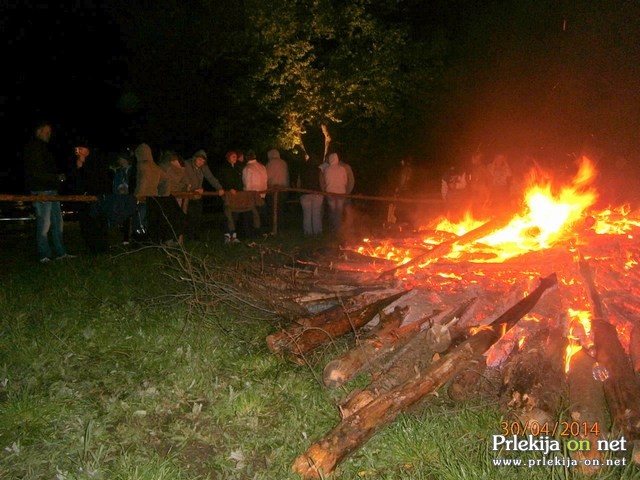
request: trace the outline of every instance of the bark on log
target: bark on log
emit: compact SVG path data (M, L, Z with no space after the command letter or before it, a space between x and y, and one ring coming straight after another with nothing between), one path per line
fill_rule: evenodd
M472 243L507 225L512 218L502 217L504 218L495 218L475 229L470 231L463 235L454 239L446 241L436 246L431 250L414 258L406 263L385 271L380 274L377 279L382 280L390 278L398 271L431 259L435 259L446 255L452 251L454 247L467 244Z
M606 320L606 314L590 268L586 261L580 260L580 271L587 285L592 305L593 317L591 324L593 341L600 372L613 426L612 430L622 434L630 444L640 442L640 383L635 375L629 359L626 355L618 337L615 327ZM637 464L640 459L637 451L634 460Z
M640 440L640 386L629 361L618 338L615 327L604 320L598 319L593 319L591 324L597 363L604 367L603 376L607 377L603 383L606 397L612 417L613 425L621 430L628 440Z
M380 322L373 331L356 346L341 356L333 360L326 365L323 372L323 384L330 388L337 388L350 380L361 372L372 366L386 353L390 351L401 337L394 334L399 328L407 312L407 308L396 307L389 315L381 315Z
M499 369L495 368L488 368L486 362L486 358L481 355L469 362L468 366L451 380L447 388L447 393L450 398L457 402L464 402L473 399L485 399L489 401L495 401L500 390L501 376Z
M428 366L436 353L441 353L448 349L452 342L459 339L465 330L450 329L449 324L460 318L476 299L473 298L452 311L447 313L429 329L421 330L407 342L398 348L380 371L375 373L375 377L367 387L352 391L340 404L340 411L342 418L346 418L355 413L363 407L373 401L376 397L389 391L403 383Z
M287 329L268 336L266 340L269 350L274 353L283 352L300 355L313 349L320 345L345 334L358 329L371 321L381 310L409 292L405 290L377 301L356 311L349 313L340 306L333 308L328 312L302 320L303 324L297 324Z
M596 441L605 438L608 432L609 418L607 411L603 387L602 383L596 380L593 375L594 359L582 348L572 356L570 360L568 376L569 394L569 412L571 419L581 425L588 425L586 429L581 428L578 435L578 440L589 440L590 445L597 445ZM595 448L590 449L592 450L571 452L572 457L579 460L578 469L585 475L593 475L600 472L601 466L584 466L584 460L599 460L600 464L603 464L602 453ZM597 426L597 433L593 426Z
M511 415L524 425L536 422L541 425L546 423L550 424L558 415L565 397L566 377L564 370L564 363L566 348L566 337L558 328L538 324L538 332L529 332L525 338L523 347L516 353L512 354L511 358L504 368L503 388L503 398Z
M425 396L435 391L466 366L468 362L486 350L532 308L546 290L558 282L554 274L541 280L540 286L498 318L486 328L478 331L474 335L410 380L377 398L358 412L344 420L322 439L312 445L309 450L297 458L292 466L293 470L307 478L318 478L331 472L339 462L373 436L377 431L397 417L401 412L414 405Z

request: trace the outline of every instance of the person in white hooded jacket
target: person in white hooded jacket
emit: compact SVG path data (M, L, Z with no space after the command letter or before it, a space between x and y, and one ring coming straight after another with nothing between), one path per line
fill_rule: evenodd
M348 193L349 177L347 169L341 164L337 153L331 153L328 157L328 165L324 168L321 178L321 184L322 190L328 193L344 194ZM327 203L329 211L329 218L331 226L335 232L339 232L341 227L345 201L345 197L333 196L327 196Z

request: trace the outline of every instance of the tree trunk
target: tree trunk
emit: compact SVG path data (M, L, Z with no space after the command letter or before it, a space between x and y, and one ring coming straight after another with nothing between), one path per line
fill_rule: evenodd
M345 419L322 439L315 443L303 454L295 460L292 469L307 478L317 478L330 473L341 460L358 448L384 426L395 419L399 414L415 404L425 396L435 391L466 366L470 361L489 348L525 314L532 308L546 290L558 282L554 274L541 280L540 286L485 328L480 330L467 340L413 378L387 393L383 394L361 409L358 413Z

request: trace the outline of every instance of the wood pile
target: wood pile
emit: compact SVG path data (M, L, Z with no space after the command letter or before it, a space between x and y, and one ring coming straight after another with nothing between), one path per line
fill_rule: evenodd
M597 234L591 230L577 230L570 239L544 251L534 251L506 261L487 263L488 253L468 253L451 260L449 255L455 248L476 243L489 233L505 225L504 219L495 219L460 237L451 237L430 248L407 239L404 246L415 256L402 265L349 250L324 250L297 260L294 267L298 292L289 299L309 312L266 338L270 351L301 364L312 351L350 334L352 347L331 359L323 368L323 382L327 388L346 387L354 378L368 375L369 385L349 391L337 406L341 417L335 427L294 461L292 469L306 478L320 478L334 471L341 461L389 423L445 386L452 401L481 397L495 401L513 421L525 425L553 425L567 411L571 423L600 426L576 432L574 438L591 440L625 437L634 461L640 464L640 281L636 268L629 268L630 260L640 258L640 247L630 236ZM591 313L591 332L571 333L569 311L586 310ZM574 458L601 459L597 450L575 453ZM571 356L566 355L570 344L581 348ZM581 471L588 475L598 470L584 466Z

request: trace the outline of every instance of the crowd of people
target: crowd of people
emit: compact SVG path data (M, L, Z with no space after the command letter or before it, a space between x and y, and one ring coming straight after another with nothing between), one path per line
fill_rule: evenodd
M206 151L199 150L186 160L175 151L163 151L156 162L151 147L145 143L139 144L134 150L118 153L112 166L93 160L91 148L86 140L75 141L72 160L66 169L61 169L48 145L53 131L50 122L39 123L24 150L25 187L28 194L49 196L64 195L90 195L98 197L96 201L78 201L72 205L78 214L81 233L90 252L104 252L109 246L109 229L118 224L124 245L134 240L168 244L182 243L184 239L198 241L201 235L205 181L222 200L224 217L224 243L240 243L240 236L251 238L283 229L289 222L285 207L290 187L301 189L302 228L305 235L318 235L323 233L325 202L328 210L328 227L337 234L349 218L350 204L348 198L331 194L351 194L355 184L353 170L334 152L325 157L306 155L300 166L292 171L277 149L268 150L266 164L259 162L254 151L228 151L221 167L212 171ZM73 257L66 250L63 238L63 215L60 201L33 201L36 217L37 254L40 262Z
M471 157L469 165L465 168L459 168L453 165L446 170L441 179L441 197L449 207L449 211L469 211L478 217L485 217L500 209L507 209L512 206L516 181L506 156L499 152L488 161L486 155L481 152L475 152Z

